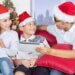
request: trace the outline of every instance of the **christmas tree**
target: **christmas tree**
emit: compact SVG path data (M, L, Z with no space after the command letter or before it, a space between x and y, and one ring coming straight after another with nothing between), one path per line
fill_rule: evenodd
M15 10L15 6L14 8L12 1L11 3L11 0L4 0L3 3L5 7L9 9L10 13L10 18L12 21L12 25L16 25L16 26L18 30L18 25L19 23L17 14Z
M11 1L12 0L4 0L3 3L5 6L5 7L9 8L13 7L13 5Z

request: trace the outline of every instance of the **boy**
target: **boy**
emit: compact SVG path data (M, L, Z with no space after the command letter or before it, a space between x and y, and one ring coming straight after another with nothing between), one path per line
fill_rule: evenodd
M38 58L40 54L37 54L39 53L34 51L36 50L32 51L34 50L28 51L30 50L27 51L26 49L25 51L21 52L23 51L18 51L18 54L16 55L18 59L17 60L18 64L17 62L17 67L15 71L15 75L20 75L18 74L23 75L48 75L49 73L47 68L41 67L35 67L35 63ZM36 27L34 19L26 12L23 12L19 17L20 26L19 24L20 29L23 33L23 35L21 35L20 40L20 42L30 43L34 44L32 43L39 43L40 44L41 43L48 46L48 44L45 38L43 37L34 35L36 31ZM21 56L22 54L24 58L23 59L19 59L20 54Z

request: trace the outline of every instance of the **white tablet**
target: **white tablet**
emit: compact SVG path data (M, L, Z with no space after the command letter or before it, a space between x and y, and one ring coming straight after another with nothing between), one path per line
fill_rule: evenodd
M39 43L35 43L27 42L29 43L25 42L20 42L18 46L19 50L17 55L17 59L27 59L38 58L41 54L35 50L37 46L38 47L41 45Z
M32 43L30 42L26 43L28 42L23 43L25 42L20 42L18 46L19 50L22 51L26 51L24 52L29 51L35 51L36 47L39 47L40 44L38 43Z

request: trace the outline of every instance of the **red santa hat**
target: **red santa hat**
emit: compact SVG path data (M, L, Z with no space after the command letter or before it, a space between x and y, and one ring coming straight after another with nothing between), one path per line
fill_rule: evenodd
M55 17L66 22L74 22L75 20L75 4L74 4L71 2L66 2L64 3L63 3L59 5L56 7L55 6L54 12L55 13L53 13Z
M8 9L4 6L0 4L0 19L6 19L4 18L10 17L10 15Z
M20 26L24 26L29 22L34 21L34 20L25 10L23 13L19 15L19 21L20 25L19 23Z

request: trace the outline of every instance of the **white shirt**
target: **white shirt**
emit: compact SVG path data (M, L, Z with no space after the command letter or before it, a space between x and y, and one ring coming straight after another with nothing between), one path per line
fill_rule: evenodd
M13 30L9 30L2 33L0 36L0 39L4 42L5 48L0 48L1 50L0 50L0 57L2 53L1 52L2 52L2 49L3 49L3 52L8 54L9 56L15 56L18 50L18 43L19 43L18 35L16 31L13 31ZM5 52L4 51L5 51ZM4 55L3 56L4 56Z
M73 49L75 49L75 25L72 26L70 30L66 31L66 32L57 28L56 25L50 25L49 27L48 25L47 31L51 33L55 36L56 36L57 42L59 43L63 43L61 44L65 43L63 44L69 44L73 45Z

